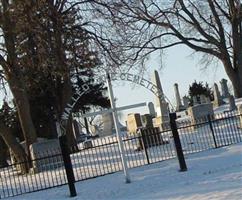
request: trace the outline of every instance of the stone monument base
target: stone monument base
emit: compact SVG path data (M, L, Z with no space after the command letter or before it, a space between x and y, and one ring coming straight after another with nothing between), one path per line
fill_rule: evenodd
M212 103L208 103L206 104L199 104L188 108L188 114L191 118L191 125L194 125L200 123L206 122L208 119L207 117L208 115L213 116L214 114L213 108L213 104ZM195 126L191 126L191 128L195 129L197 127Z
M46 140L39 142L35 143L31 145L30 146L30 153L32 162L33 172L36 173L43 171L51 170L57 168L62 167L63 165L63 161L60 147L59 140L57 139L48 139L50 140Z

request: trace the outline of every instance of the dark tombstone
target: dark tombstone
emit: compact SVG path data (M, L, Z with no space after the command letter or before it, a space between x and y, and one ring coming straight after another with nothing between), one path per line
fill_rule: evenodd
M141 116L141 122L143 127L146 128L153 128L153 120L151 119L153 119L151 115L149 114L145 114Z
M153 127L155 128L145 128L139 129L139 131L141 138L139 140L138 149L141 150L154 146L163 145L163 144L167 144L168 142L163 140L162 137L161 133L158 127Z
M229 110L232 111L236 109L237 109L235 102L234 96L232 95L230 95L228 99L229 101Z

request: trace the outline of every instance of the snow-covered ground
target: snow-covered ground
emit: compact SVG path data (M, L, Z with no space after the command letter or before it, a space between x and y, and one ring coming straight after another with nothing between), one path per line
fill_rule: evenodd
M217 199L222 199L227 197L228 190L226 188L231 188L231 194L235 188L234 196L228 197L229 200L239 198L238 188L230 184L230 180L242 189L241 173L242 169L242 165L241 150L242 144L224 148L206 151L207 150L219 146L229 145L242 141L242 131L237 111L233 113L234 116L228 119L218 120L232 114L223 112L228 110L228 105L224 105L215 110L217 121L213 123L214 139L212 136L209 124L204 124L195 128L184 125L179 129L179 133L184 153L188 160L189 171L185 173L177 172L178 166L175 158L175 150L171 130L161 133L163 140L168 143L148 148L146 152L151 163L169 159L173 159L153 165L131 169L132 180L132 184L123 184L123 176L121 172L107 176L77 183L79 196L73 199L183 199ZM115 135L103 138L99 138L91 142L96 147L91 149L86 149L80 144L81 151L71 155L76 180L81 180L121 170L122 165L121 163L117 141ZM16 176L16 170L6 168L0 171L0 198L15 195L45 187L51 187L57 185L63 184L67 181L63 167L55 171L49 170L34 175L22 176ZM144 151L136 151L140 139L136 136L131 136L123 135L125 151L128 161L128 166L132 168L147 164L147 158ZM20 196L12 199L66 199L68 191L66 186L62 188L55 188L38 193ZM185 115L178 120L188 120ZM242 99L236 101L237 105L242 103ZM206 152L188 155L200 151ZM222 177L225 172L227 178ZM235 178L232 177L235 172ZM48 194L46 197L42 194ZM218 198L213 195L218 195Z
M226 99L222 99L225 101L225 104L218 107L214 109L214 113L217 114L223 113L225 111L229 111L229 106L228 101L230 100ZM242 98L238 98L234 100L236 101L235 102L236 106L241 105L242 103Z
M233 145L189 155L186 155L186 159L188 168L188 172L179 172L178 162L177 159L173 159L150 165L132 169L130 171L132 183L128 184L124 184L124 175L120 172L89 180L76 183L76 187L78 196L71 199L91 200L114 199L168 199L216 200L215 199L238 200L242 199L242 143L239 144ZM60 187L30 194L26 194L8 199L20 200L45 199L51 200L54 199L69 199L69 194L67 185Z

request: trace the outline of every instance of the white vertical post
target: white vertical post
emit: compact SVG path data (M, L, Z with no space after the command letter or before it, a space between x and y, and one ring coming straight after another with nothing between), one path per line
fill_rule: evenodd
M112 111L114 122L115 127L116 131L116 134L118 141L119 148L121 156L122 164L125 177L125 181L126 183L130 183L131 182L130 177L128 170L127 161L124 153L124 149L122 139L120 135L120 130L118 122L118 118L117 111L114 99L113 91L112 89L111 80L109 75L107 72L107 83L109 94Z

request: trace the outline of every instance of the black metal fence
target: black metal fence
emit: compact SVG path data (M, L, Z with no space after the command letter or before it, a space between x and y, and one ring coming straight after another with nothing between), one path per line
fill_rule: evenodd
M201 151L213 148L216 148L233 144L238 143L242 141L242 116L235 111L233 112L227 112L211 116L207 116L196 120L193 122L188 120L184 121L178 121L178 128L180 139L182 143L183 150L185 154L198 152Z
M19 169L22 163L12 163L9 161L10 165L0 169L0 199L27 193L46 189L67 184L67 178L64 168L62 155L59 149L55 151L41 152L40 156L32 161L32 170L27 174L21 174ZM182 148L184 154L188 154L242 142L241 116L236 112L230 112L198 119L194 120L189 119L185 120L177 119L176 122ZM122 166L118 144L118 142L115 136L102 137L91 141L78 144L78 149L71 153L71 160L75 177L75 181L80 181L116 172L122 170ZM122 135L125 153L128 163L128 167L132 168L158 162L176 157L176 152L172 132L170 128L166 126L166 130L160 131L157 129L146 129L140 130L135 134L130 135L126 134Z

